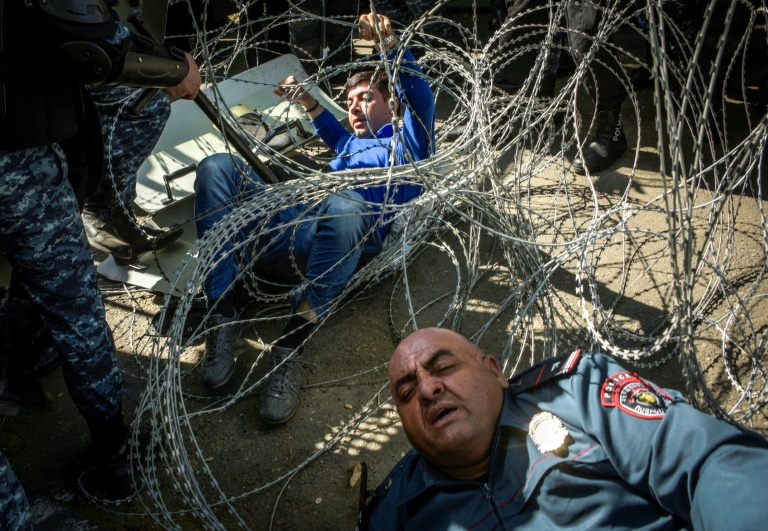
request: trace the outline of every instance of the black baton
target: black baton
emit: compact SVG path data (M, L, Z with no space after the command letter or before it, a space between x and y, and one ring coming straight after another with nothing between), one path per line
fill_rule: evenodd
M221 133L227 143L231 144L238 153L252 169L258 173L261 178L270 183L274 184L279 182L277 178L265 163L254 153L249 144L239 131L220 116L218 108L201 89L194 100L198 107ZM135 27L138 32L159 44L159 38L139 11L132 11L127 20ZM138 101L128 109L133 115L138 115L144 107L154 96L158 89L145 89L144 93L140 96Z

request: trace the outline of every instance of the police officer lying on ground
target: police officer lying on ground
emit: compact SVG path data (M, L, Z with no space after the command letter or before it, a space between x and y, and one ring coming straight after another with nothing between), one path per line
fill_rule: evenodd
M361 529L596 529L600 528L645 529L762 529L768 519L768 442L761 437L695 410L677 392L662 389L625 370L604 354L574 355L547 360L507 381L494 357L485 355L463 336L448 330L433 328L416 331L397 346L390 363L390 388L407 437L415 448L399 462L362 511Z
M64 152L60 143L69 140L89 146L101 145L101 138L91 140L75 136L88 129L82 119L88 114L82 83L179 88L178 96L190 96L199 89L200 76L190 76L190 57L179 50L157 45L132 33L113 19L104 0L81 1L44 0L21 2L0 2L0 62L0 248L12 265L11 290L16 286L29 296L62 353L65 382L74 403L87 422L93 444L94 469L84 477L87 485L99 494L115 497L129 493L133 489L122 406L122 378L117 362L114 342L106 320L92 257L80 219L75 193L67 178L72 161ZM27 528L18 522L29 519L26 498L3 458L0 469L0 527ZM98 120L91 131L100 131Z
M260 278L280 284L294 286L291 293L292 314L281 337L272 348L270 360L271 373L261 396L260 417L265 423L278 424L288 421L298 408L301 370L296 359L318 319L345 287L360 266L379 254L393 214L379 215L386 204L403 204L419 195L421 188L418 184L390 185L386 183L361 179L353 188L329 195L321 201L291 205L270 216L260 214L220 248L218 256L205 258L216 265L203 281L209 313L202 381L210 389L225 385L235 370L234 345L241 328L234 306L241 280L241 266L252 267ZM281 82L274 93L300 103L307 112L318 135L337 155L329 164L332 170L384 167L428 159L434 152L434 96L411 52L405 49L395 81L397 95L390 95L390 81L384 69L356 73L346 84L349 123L355 133L348 132L344 126L291 76ZM258 194L263 198L273 192L256 173L229 153L206 157L197 168L195 205L197 234L200 239L219 226L242 200ZM388 17L371 13L359 17L361 39L383 40L383 58L390 61L399 55L398 41ZM400 101L406 104L402 125L394 139L392 120ZM248 234L261 237L235 256L233 251L244 244ZM276 226L289 229L275 231Z

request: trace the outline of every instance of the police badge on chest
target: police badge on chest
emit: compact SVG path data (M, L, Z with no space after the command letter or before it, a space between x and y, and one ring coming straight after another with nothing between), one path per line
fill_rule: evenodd
M561 457L567 454L567 448L573 441L567 429L560 418L548 412L540 412L533 416L529 425L529 435L533 443L541 453L553 453Z

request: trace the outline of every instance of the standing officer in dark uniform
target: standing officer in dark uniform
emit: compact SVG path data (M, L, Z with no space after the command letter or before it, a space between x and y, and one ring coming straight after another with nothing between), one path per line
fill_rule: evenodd
M623 69L604 43L598 49L589 65L592 74L587 82L587 89L595 101L597 117L593 139L573 160L573 171L580 174L599 172L611 166L628 148L623 126L621 107L627 93L622 81L618 76ZM566 9L566 17L571 50L577 63L581 62L589 51L597 34L606 9L627 2L607 0L573 0L568 2Z
M763 529L768 519L768 442L761 437L695 410L675 391L662 389L624 369L607 356L574 354L545 361L507 381L495 359L455 332L433 328L416 331L397 346L390 363L390 389L407 437L414 447L399 463L362 510L361 529L718 529Z
M194 97L201 80L190 73L190 57L178 50L158 45L148 39L134 35L114 20L103 0L32 0L25 2L0 0L0 211L0 250L7 256L13 269L11 283L30 297L63 355L65 381L72 399L87 422L94 448L95 470L86 478L88 485L107 496L120 496L133 488L127 449L127 434L122 411L122 379L96 279L92 256L84 233L73 187L68 180L69 160L62 146L102 146L101 137L92 141L76 136L86 131L100 131L98 121L89 127L83 120L95 116L82 89L82 83L177 88L179 96ZM0 497L0 512L6 520L14 517L3 504L19 497L12 495ZM7 466L0 466L0 485L11 485Z
M555 90L555 85L561 50L554 47L546 49L543 45L551 17L554 13L547 0L511 0L507 3L505 20L498 22L499 26L505 28L499 36L499 43L496 52L498 64L493 76L493 85L511 94L515 94L522 87L525 80L540 60L541 80L536 97L553 98ZM533 75L536 79L538 72ZM540 53L544 55L539 59Z
M553 3L547 0L508 0L507 12L496 52L498 65L493 76L493 85L510 93L515 93L521 88L533 69L538 66L540 72L533 73L534 79L540 75L540 82L534 95L541 98L553 98L555 91L555 82L561 54L560 49L555 46L547 48L543 46L548 27L552 24L559 25L562 21L567 28L570 50L576 62L581 62L590 50L598 30L606 7L619 3L626 4L628 0L569 0L565 3L564 20L549 20L560 12ZM594 173L607 169L627 150L627 144L622 122L621 105L627 93L616 73L621 72L621 66L603 44L597 51L589 65L590 73L586 84L588 91L595 101L597 116L594 137L573 160L572 167L577 174ZM562 34L554 37L556 45L562 40Z
M577 174L597 173L613 165L627 149L621 107L627 93L621 74L623 68L616 58L616 52L608 49L614 32L622 24L618 24L608 29L606 42L600 43L589 64L589 75L586 81L586 87L596 104L596 117L593 137L573 160L572 168ZM508 0L506 25L499 39L498 68L493 77L493 85L510 92L516 92L530 73L542 47L536 44L543 41L549 23L560 24L561 20L549 21L552 15L558 13L558 3L547 0ZM564 5L564 23L570 46L569 50L578 64L589 54L604 20L606 11L613 9L624 12L634 3L629 0L568 0ZM700 16L704 9L702 0L663 0L660 5L681 31L683 37L691 43L701 24ZM554 46L541 60L541 80L538 96L550 97L554 95L556 73L559 65L560 51ZM674 59L680 59L680 44L669 34L666 53Z
M86 235L92 247L110 254L118 265L124 266L134 261L143 253L161 250L177 240L183 232L183 227L175 226L168 229L161 229L151 223L140 225L134 213L134 205L138 170L152 152L162 133L171 111L171 99L189 95L177 93L176 87L167 88L138 103L147 93L135 89L96 85L87 88L99 116L105 148L105 175L96 191L84 200L82 219ZM110 0L121 20L137 24L162 42L168 16L167 2L154 2L150 0ZM140 8L142 16L137 20L131 19L131 15ZM175 18L189 19L189 14L175 13ZM191 61L190 66L194 71L198 67Z

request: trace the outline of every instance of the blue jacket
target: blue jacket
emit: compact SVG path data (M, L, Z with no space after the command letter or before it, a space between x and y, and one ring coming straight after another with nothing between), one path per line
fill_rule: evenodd
M434 96L427 81L417 74L423 74L410 50L405 50L396 88L401 102L405 109L400 136L396 143L394 157L395 165L405 165L409 160L418 161L431 157L434 152L434 129L435 107ZM333 171L349 169L388 167L390 163L393 129L391 124L384 125L373 138L361 139L348 131L330 111L325 110L312 123L318 135L338 155L329 164ZM362 186L355 188L371 206L375 212L380 211L382 203L402 204L419 195L421 187L417 185L373 186L369 183L360 182ZM393 213L384 216L384 224L379 226L381 237L385 235L389 227L387 222ZM392 50L387 59L392 59L397 52Z
M412 450L397 465L368 504L368 529L474 529L683 529L765 529L768 524L768 443L760 436L704 414L685 403L679 393L661 389L627 371L606 356L593 354L580 358L547 360L510 381L497 430L487 481L456 481L444 476ZM533 440L538 438L532 419L546 411L561 419L568 434L561 448L543 453Z

